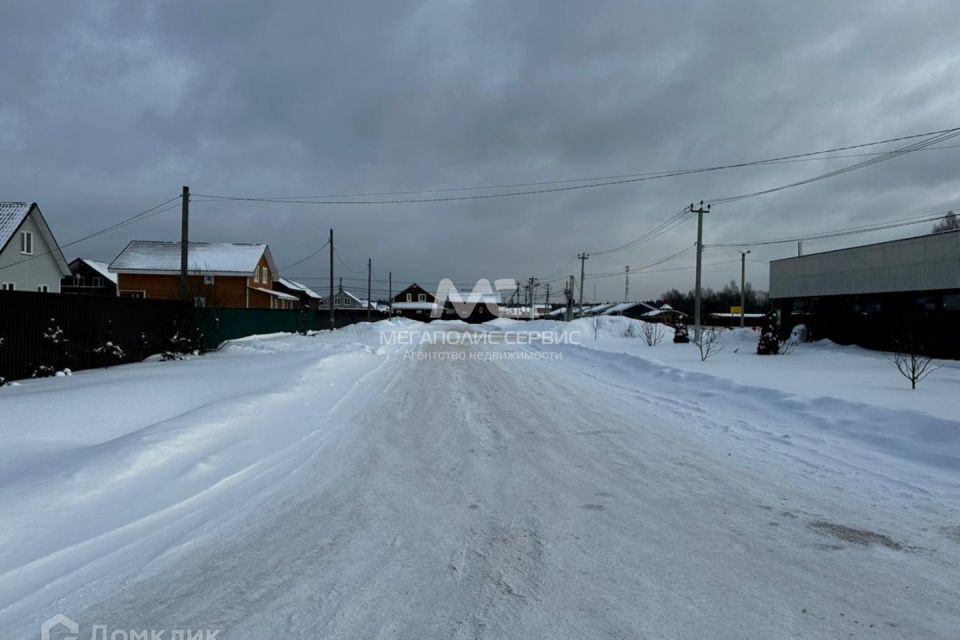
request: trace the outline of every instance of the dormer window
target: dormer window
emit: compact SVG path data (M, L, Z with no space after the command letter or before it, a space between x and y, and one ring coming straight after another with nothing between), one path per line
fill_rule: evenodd
M21 245L20 250L21 254L28 255L33 255L33 236L32 232L26 231L21 231L20 240Z
M408 302L412 301L412 294L408 293L406 295L406 301Z

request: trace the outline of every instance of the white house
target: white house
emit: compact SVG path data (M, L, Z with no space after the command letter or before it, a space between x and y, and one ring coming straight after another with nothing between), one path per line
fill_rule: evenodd
M37 204L24 202L0 202L0 290L16 290L60 293L61 279L71 275L69 267Z

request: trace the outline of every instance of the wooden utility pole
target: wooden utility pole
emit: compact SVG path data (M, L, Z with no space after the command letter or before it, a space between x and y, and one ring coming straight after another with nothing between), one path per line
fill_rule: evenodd
M625 289L624 302L629 302L629 282L630 266L627 264L625 273L626 273L625 285Z
M392 305L393 301L392 294L392 271L390 271L388 278L388 295L389 313L389 317L392 318Z
M180 254L180 280L179 285L181 300L189 300L190 296L188 277L188 256L189 234L189 186L182 186L182 208L181 231Z
M547 307L547 311L549 312L551 285L550 283L545 283L545 306Z
M530 305L530 318L531 320L535 319L536 315L535 309L536 307L536 297L535 290L539 283L535 277L531 276L529 279L529 285L528 285Z
M573 319L573 306L575 278L572 274L568 278L564 291L566 308L565 319L568 322Z
M747 253L748 254L752 252L749 250L745 251L740 250L741 258L741 284L740 291L741 295L740 316L740 324L741 328L745 327L745 261Z
M589 254L584 252L578 254L577 258L581 261L581 274L580 281L579 300L580 312L582 315L583 307L583 290L585 274L585 260L589 258Z
M695 209L693 204L690 205L691 212L698 214L698 228L697 232L695 292L695 329L694 334L696 343L699 343L701 332L701 291L702 269L702 254L703 214L710 212L710 205L703 207L703 201L700 201L699 207Z
M334 232L331 227L329 234L329 298L328 302L329 306L329 315L330 329L332 332L335 327L334 274Z
M372 272L372 258L368 258L368 285L367 308L367 320L368 324L371 320L372 292L371 284Z

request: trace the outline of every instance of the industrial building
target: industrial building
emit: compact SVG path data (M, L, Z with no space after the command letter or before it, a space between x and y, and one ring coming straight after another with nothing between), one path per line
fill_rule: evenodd
M813 339L827 338L842 344L854 344L877 349L892 349L908 330L915 332L927 353L939 357L960 358L960 230L940 233L776 260L770 263L770 300L780 317L781 328L788 333L795 324L806 324Z

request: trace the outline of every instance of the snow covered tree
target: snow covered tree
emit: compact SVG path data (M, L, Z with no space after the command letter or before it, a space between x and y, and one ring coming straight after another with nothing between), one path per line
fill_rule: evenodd
M51 318L47 327L43 333L43 339L49 350L51 360L49 363L40 365L33 371L33 377L47 377L54 376L59 369L66 354L66 348L68 341L62 329L58 324L55 318Z
M760 355L777 355L780 351L780 342L777 335L776 318L774 312L768 312L765 316L763 322L756 352Z
M674 331L673 343L690 343L687 326L679 321L673 325Z
M122 360L125 356L124 350L117 344L108 340L92 350L100 358L103 363L105 368Z

